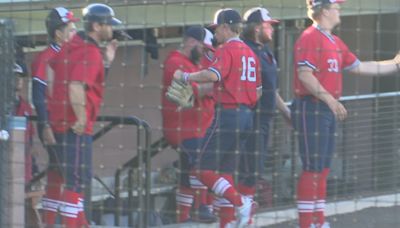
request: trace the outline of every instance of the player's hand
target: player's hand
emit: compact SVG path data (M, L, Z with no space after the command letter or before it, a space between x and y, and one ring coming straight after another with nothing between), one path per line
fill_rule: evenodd
M400 64L400 51L399 51L396 56L395 56L393 60L395 63L396 64Z
M86 125L86 121L81 120L77 120L79 121L76 121L74 125L71 128L74 133L78 135L82 135L84 133Z
M345 107L340 102L335 99L332 99L331 101L327 103L327 104L331 110L334 114L336 119L340 120L341 121L345 120L347 117L347 111Z
M180 107L183 108L192 108L194 104L194 98L193 89L191 85L174 79L168 89L165 95L166 95L167 99L176 104Z
M56 144L56 141L52 130L50 126L49 125L45 125L42 131L42 136L44 145L52 145Z
M104 56L106 64L106 65L110 65L113 61L115 57L115 55L118 45L118 41L115 39L114 39L108 43L105 48Z
M285 122L288 126L292 127L291 114L291 112L289 108L287 107L286 106L284 111L283 109L281 112L283 118Z
M181 70L179 69L175 71L173 75L174 80L182 82L185 82L185 80L183 76L184 72Z

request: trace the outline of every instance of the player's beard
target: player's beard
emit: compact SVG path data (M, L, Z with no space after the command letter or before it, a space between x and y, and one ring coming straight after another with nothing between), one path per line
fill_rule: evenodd
M271 39L268 34L264 31L263 31L258 35L259 37L259 41L264 44L270 42L271 40Z
M197 65L200 61L201 56L202 58L202 53L198 50L197 46L196 46L192 48L190 52L190 58L191 62Z

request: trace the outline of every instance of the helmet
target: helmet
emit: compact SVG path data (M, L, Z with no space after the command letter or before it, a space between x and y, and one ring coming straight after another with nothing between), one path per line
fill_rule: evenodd
M96 3L95 4L91 4L86 7L82 10L83 18L84 22L97 22L102 24L115 25L119 25L123 23L119 20L120 19L115 18L115 14L112 8L104 4Z

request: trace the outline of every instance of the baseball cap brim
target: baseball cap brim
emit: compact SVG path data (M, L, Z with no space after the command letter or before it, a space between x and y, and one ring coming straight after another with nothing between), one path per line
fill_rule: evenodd
M73 12L63 7L57 7L53 9L52 13L54 18L57 18L59 21L60 19L63 23L76 22L80 21L80 19L75 17L74 16ZM59 17L59 19L58 18L56 17Z
M212 45L204 44L205 47L210 50L214 52L215 52L215 49Z
M205 32L205 37L204 35L203 43L205 47L212 51L216 51L215 50L212 44L213 40L213 35L208 29L204 28Z
M271 19L271 20L264 21L270 23L271 24L275 24L280 23L280 21L275 19Z
M113 26L117 26L122 24L122 22L118 19L114 17L112 17L108 24L112 25Z
M207 24L207 28L214 29L218 26L218 24L212 23L208 25Z

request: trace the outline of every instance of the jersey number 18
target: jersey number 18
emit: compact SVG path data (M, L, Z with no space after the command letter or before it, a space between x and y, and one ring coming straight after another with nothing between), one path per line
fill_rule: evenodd
M256 71L255 64L256 62L254 58L252 57L250 57L242 56L241 61L242 59L242 68L241 81L245 81L254 82L256 81Z

